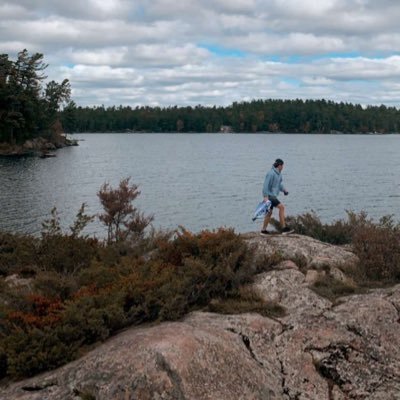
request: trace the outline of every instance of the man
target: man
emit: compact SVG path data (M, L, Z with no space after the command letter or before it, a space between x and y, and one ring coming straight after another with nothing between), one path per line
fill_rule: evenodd
M278 158L274 163L271 169L267 174L264 181L263 190L264 202L270 200L272 204L270 210L266 216L265 215L263 226L261 232L262 235L266 235L270 233L270 232L266 230L272 216L272 211L275 207L279 209L280 232L283 234L287 234L295 232L287 226L285 222L285 208L283 204L278 200L278 196L281 191L284 195L288 195L289 193L283 185L281 172L282 172L284 165L283 160Z

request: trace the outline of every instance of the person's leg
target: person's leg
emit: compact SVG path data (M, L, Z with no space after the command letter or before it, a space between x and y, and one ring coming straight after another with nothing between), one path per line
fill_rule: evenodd
M271 196L269 199L271 202L271 207L269 211L265 217L261 233L266 234L268 234L267 229L268 224L269 224L272 217L273 209L279 205L280 203L278 199L274 197Z
M272 215L272 208L266 215L264 219L263 225L262 227L262 231L266 231L267 229L267 227L271 219Z
M282 234L287 234L292 233L295 231L293 229L288 226L287 226L285 218L285 206L281 203L277 206L279 210L280 229L280 230Z
M280 226L282 230L286 225L285 218L285 207L281 202L277 207L279 210L279 216Z

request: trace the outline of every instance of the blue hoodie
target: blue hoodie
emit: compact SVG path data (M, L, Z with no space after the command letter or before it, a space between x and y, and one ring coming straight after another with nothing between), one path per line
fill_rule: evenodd
M268 196L278 197L280 191L284 192L286 190L283 185L282 180L282 176L279 170L278 170L274 167L272 167L270 171L267 173L264 181L263 190L263 195L264 197Z

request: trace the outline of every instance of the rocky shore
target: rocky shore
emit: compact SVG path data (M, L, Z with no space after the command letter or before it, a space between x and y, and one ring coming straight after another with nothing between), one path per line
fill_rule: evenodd
M50 155L54 151L60 148L71 146L77 146L78 142L63 135L56 135L51 139L47 139L40 137L25 141L22 145L13 145L6 143L0 143L0 157L17 157L36 156L45 157Z
M284 316L272 319L253 313L234 315L223 315L197 311L190 314L180 321L128 329L95 348L79 359L54 371L1 387L0 400L50 400L86 399L109 400L158 399L173 400L230 399L257 400L274 399L299 400L314 399L323 400L372 399L377 400L400 399L400 285L384 289L370 289L366 292L342 297L332 300L317 294L313 286L318 280L328 276L349 286L355 285L346 273L357 261L357 257L347 248L325 244L311 238L299 235L261 237L257 234L250 233L244 235L248 243L255 246L260 256L267 256L278 251L284 259L268 271L258 275L251 287L266 299L277 302L287 309Z

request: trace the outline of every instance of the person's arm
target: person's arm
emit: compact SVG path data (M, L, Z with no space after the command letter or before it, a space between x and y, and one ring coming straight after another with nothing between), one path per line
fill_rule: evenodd
M271 175L272 174L268 173L267 174L264 181L263 190L264 202L268 201L269 185L270 187L271 181Z
M284 186L282 180L280 183L280 191L284 193L284 195L287 195L289 192L287 190Z

